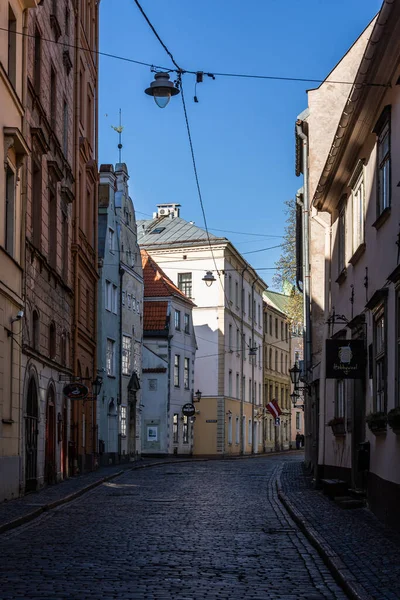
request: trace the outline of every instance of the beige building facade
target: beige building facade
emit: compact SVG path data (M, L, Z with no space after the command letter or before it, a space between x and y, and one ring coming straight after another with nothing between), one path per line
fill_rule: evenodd
M24 122L26 97L26 83L27 39L16 33L26 27L29 8L35 8L37 3L32 0L12 0L0 4L0 25L3 30L0 39L0 161L3 166L0 170L0 284L0 487L0 501L18 496L20 492L21 452L21 432L23 425L23 409L21 401L21 361L22 331L24 324L23 279L24 257L24 219L26 191L26 157L29 153L29 149Z
M308 130L310 170L308 197L315 220L323 218L325 234L319 236L319 243L324 246L324 266L311 263L311 282L319 287L320 296L312 294L312 301L317 303L323 315L323 323L312 323L313 339L319 339L320 364L312 363L313 387L318 380L317 398L318 412L314 421L318 429L316 471L319 477L337 477L347 482L349 486L365 492L368 504L377 515L388 524L398 527L398 505L400 497L399 443L399 322L399 255L398 248L400 214L398 204L400 174L397 157L400 150L400 95L398 83L400 79L400 3L384 2L380 12L339 65L355 83L334 107L329 99L328 84L323 84L324 91L309 92L309 113L301 124L302 131ZM335 112L328 139L322 134L326 123L326 110ZM334 346L345 348L337 355L331 353ZM354 367L353 377L349 378L348 364ZM322 154L321 149L328 141L330 147ZM332 375L332 364L341 374ZM311 232L317 225L311 222Z

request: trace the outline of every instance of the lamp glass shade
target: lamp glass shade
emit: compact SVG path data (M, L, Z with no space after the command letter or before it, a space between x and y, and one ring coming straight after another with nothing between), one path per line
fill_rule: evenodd
M153 96L156 103L160 108L165 108L168 104L170 100L171 96L171 90L167 88L163 87L154 87L153 89L154 93Z
M290 377L292 384L296 387L298 386L300 378L300 375L301 371L297 365L296 363L290 370L289 368Z
M202 392L201 394L200 390L197 390L196 394L195 392L195 395L198 401L199 400L200 400L202 396Z
M208 288L209 287L210 287L215 280L216 282L216 280L212 272L211 271L207 271L205 275L202 279L206 284Z
M291 395L290 393L290 397L294 407L295 407L297 402L298 396L294 391Z

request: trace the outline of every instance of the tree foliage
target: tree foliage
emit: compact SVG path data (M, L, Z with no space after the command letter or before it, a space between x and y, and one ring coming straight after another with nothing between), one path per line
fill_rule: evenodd
M273 284L282 292L290 295L288 303L288 316L293 324L303 325L303 296L298 290L296 284L296 204L295 200L285 200L285 206L286 222L282 252L280 257L276 263L276 272L273 278Z

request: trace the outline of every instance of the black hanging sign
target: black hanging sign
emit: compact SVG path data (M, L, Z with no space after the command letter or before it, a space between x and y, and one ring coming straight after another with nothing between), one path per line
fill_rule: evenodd
M88 392L88 388L84 385L78 382L74 382L76 383L71 383L64 386L63 391L63 395L71 399L76 399L78 400L87 398Z
M363 340L339 340L326 340L326 378L331 379L361 379L365 377L366 353Z
M186 403L182 408L182 414L188 417L190 417L194 415L195 413L195 409L194 405L190 403Z

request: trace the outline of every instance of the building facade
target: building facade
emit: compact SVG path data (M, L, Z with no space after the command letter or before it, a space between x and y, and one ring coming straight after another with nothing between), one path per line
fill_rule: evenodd
M267 286L249 264L226 238L218 238L189 222L179 217L179 205L158 205L154 219L138 223L139 245L147 250L178 288L191 298L196 305L193 310L193 320L198 348L195 373L194 387L203 394L198 405L195 424L193 453L197 455L215 455L257 453L263 450L262 430L263 426L263 336L262 293ZM215 281L208 287L203 278L209 271Z
M375 20L362 35L353 48L362 45L353 73L354 84L341 108L329 150L329 159L325 161L309 196L313 209L324 215L329 223L331 242L327 247L323 280L325 301L319 394L319 409L318 472L321 477L340 477L352 487L365 492L369 506L386 524L399 528L397 507L400 497L400 482L398 432L399 414L398 374L399 370L398 333L399 329L398 268L399 210L396 201L400 176L398 168L400 101L398 83L400 75L400 4L385 1ZM312 126L318 128L318 122L308 119L310 152L313 148L311 135ZM361 86L362 81L375 81L383 85ZM311 277L316 277L311 264Z
M30 13L27 26L28 40L26 114L26 133L31 152L27 165L26 190L24 298L26 315L23 330L23 363L22 386L24 418L22 449L23 462L21 492L29 492L47 483L54 483L68 476L70 469L68 462L69 406L62 393L64 381L68 381L72 372L71 355L71 343L74 291L71 258L74 168L73 124L74 84L71 50L65 50L61 43L51 43L61 39L74 45L75 39L74 7L71 1L65 0L56 4L44 3Z
M289 319L284 311L287 296L267 290L263 294L264 304L264 347L264 406L276 399L282 412L279 425L277 425L269 412L265 412L265 450L288 450L291 446L291 409L289 368L291 368L290 359L290 347L291 343Z
M18 496L20 492L21 452L21 430L24 425L20 378L21 362L22 330L25 322L25 309L23 295L23 273L25 253L24 215L26 208L26 157L29 153L25 121L26 89L27 38L16 34L25 27L28 19L29 9L37 6L35 1L11 0L0 5L0 25L3 30L0 39L0 104L2 108L0 118L0 160L4 168L0 168L0 223L0 326L0 473L0 501Z
M183 405L192 403L194 395L194 372L196 348L196 339L193 322L193 303L168 277L146 251L142 250L142 258L144 281L144 338L146 346L146 364L144 374L146 378L146 385L143 390L142 401L142 452L148 454L161 454L192 455L194 451L195 435L193 418L182 413ZM158 385L164 384L167 377L167 396Z

